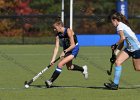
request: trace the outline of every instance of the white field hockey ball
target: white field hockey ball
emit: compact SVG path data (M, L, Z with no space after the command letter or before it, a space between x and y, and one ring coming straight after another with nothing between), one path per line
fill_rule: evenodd
M27 84L26 83L25 88L29 88L29 85Z

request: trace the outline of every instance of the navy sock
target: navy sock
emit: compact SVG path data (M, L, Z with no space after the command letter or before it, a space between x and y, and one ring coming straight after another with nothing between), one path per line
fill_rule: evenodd
M52 75L50 79L51 82L54 82L60 74L62 71L62 69L57 67L53 74Z
M71 70L75 71L79 71L83 72L85 70L83 68L77 65L73 64L74 68Z

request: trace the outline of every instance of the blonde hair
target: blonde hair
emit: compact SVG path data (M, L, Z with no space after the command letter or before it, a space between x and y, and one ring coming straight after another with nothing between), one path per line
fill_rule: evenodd
M53 24L53 26L56 25L64 27L64 25L62 21L61 22L61 17L57 17L59 18L56 18Z

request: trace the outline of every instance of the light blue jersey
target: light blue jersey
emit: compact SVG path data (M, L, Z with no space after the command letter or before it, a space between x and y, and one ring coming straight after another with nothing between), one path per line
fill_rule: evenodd
M140 49L140 43L137 38L135 34L130 28L130 27L125 24L121 22L119 22L119 25L117 27L117 31L121 31L120 30L124 32L124 34L127 45L126 47L128 51L132 52Z

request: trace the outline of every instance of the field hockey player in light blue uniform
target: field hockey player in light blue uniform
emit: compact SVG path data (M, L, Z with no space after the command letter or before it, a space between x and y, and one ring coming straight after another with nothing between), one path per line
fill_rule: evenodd
M124 39L126 42L126 46L124 50L119 53L116 59L115 64L116 65L115 68L114 81L110 83L104 83L105 87L109 88L107 89L117 90L119 86L119 82L122 70L122 63L128 59L130 57L132 57L133 64L134 68L136 71L140 71L140 43L137 38L135 34L131 29L129 26L128 20L125 17L125 16L120 13L116 12L117 13L114 13L111 17L112 24L117 28L117 31L120 37L119 41L115 44L111 46L113 47L112 49L117 47L118 46L123 43Z
M79 46L78 42L77 37L73 31L69 28L65 28L61 20L60 19L59 17L58 20L57 18L53 25L54 29L54 30L56 33L56 41L54 50L52 58L50 63L51 65L55 64L53 63L57 55L59 48L59 44L60 40L62 42L63 50L60 56L62 59L58 64L55 70L50 79L45 81L45 83L48 88L51 87L52 83L55 81L62 71L63 66L66 65L68 70L77 71L81 71L84 76L86 80L88 78L88 74L87 67L85 64L83 67L81 67L75 64L72 64L72 60L76 57L79 51Z

